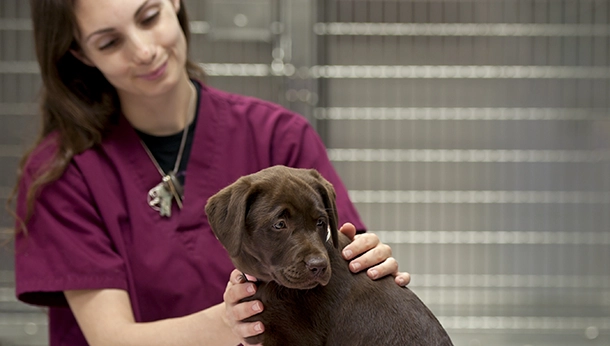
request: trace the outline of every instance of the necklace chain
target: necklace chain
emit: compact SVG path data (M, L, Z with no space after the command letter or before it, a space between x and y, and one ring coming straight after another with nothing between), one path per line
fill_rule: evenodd
M174 166L173 170L169 174L173 174L175 175L178 171L181 161L186 142L189 125L187 124L184 129L182 135L181 141L177 157ZM162 177L166 175L166 174L161 167L150 150L144 142L140 139L143 147L154 165Z
M173 170L169 173L165 173L144 141L140 137L140 141L150 159L162 177L162 181L148 192L148 204L154 209L160 211L161 216L171 216L171 200L175 199L180 209L182 208L182 201L183 187L176 177L181 163L183 154L185 147L189 126L188 121L186 121L183 131L180 145ZM196 90L192 82L189 84L191 92L188 111L185 118L188 120L190 114L194 114L195 110Z

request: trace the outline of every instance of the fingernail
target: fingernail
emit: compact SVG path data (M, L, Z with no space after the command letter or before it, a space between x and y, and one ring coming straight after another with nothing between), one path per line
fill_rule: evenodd
M261 332L263 331L262 324L260 323L256 323L254 327L254 330L257 332Z
M401 286L405 286L406 284L405 285L405 280L402 278L398 278L397 281L398 279L398 284Z
M257 312L263 311L262 310L259 303L258 302L252 305L252 310L256 311Z
M369 276L374 279L376 279L378 276L378 271L376 270L370 270L369 272Z
M343 254L345 259L351 259L351 257L353 253L351 250L344 250Z
M246 291L252 294L255 293L255 286L251 284L249 285L248 285L246 289L248 290Z
M353 262L351 265L353 271L357 271L361 268L361 264L357 262Z

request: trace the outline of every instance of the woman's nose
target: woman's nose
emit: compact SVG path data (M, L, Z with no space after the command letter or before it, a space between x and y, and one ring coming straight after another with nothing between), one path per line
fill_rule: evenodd
M134 61L139 64L150 64L154 62L156 55L155 44L154 46L153 41L150 36L145 32L135 32L131 35L132 51Z

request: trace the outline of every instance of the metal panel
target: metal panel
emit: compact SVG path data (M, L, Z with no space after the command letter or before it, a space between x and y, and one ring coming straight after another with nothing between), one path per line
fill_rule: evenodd
M211 27L210 36L213 40L256 41L271 41L272 34L271 27L273 14L273 1L269 0L213 0L206 2L206 8L205 15Z
M286 106L310 118L329 148L328 152L370 230L391 244L402 269L413 273L412 289L435 311L458 345L608 345L610 340L610 186L610 3L606 0L217 0L201 1L187 0L192 32L190 55L208 70L208 84L229 91L260 97ZM0 203L4 203L11 190L16 161L37 131L36 100L40 84L31 37L28 1L4 0L0 4L0 188ZM0 345L46 345L45 312L16 302L13 292L12 254L9 246L0 251ZM0 215L0 237L8 239L13 221L3 211Z
M319 20L313 27L325 52L314 71L325 93L315 113L333 160L369 227L393 246L395 258L414 275L411 287L433 308L458 345L601 345L610 343L610 253L608 142L610 78L608 3L604 1L477 0L471 1L378 1L338 0L320 2Z

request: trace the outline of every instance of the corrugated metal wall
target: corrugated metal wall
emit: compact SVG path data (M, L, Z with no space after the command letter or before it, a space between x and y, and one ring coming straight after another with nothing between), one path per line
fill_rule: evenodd
M40 79L31 38L32 34L27 1L9 0L0 0L0 202L2 206L0 210L0 345L46 345L46 319L43 310L26 306L16 301L14 297L14 285L12 243L7 242L11 237L13 223L12 219L4 209L5 204L14 184L17 166L20 157L31 141L38 128L39 119L36 115L36 98L40 85Z
M412 288L427 302L459 345L610 345L610 226L608 215L609 170L608 165L610 76L609 1L519 1L469 1L319 1L319 23L314 26L322 50L319 70L323 100L315 111L333 159L351 191L351 195L370 227L392 243L402 267L413 272Z
M610 5L608 0L366 0L188 0L193 29L192 56L206 65L209 85L278 102L307 116L317 128L368 227L393 247L402 269L413 273L412 289L433 309L459 346L486 345L610 345L610 113ZM4 202L13 182L17 159L37 126L34 101L40 83L32 47L26 1L0 0L0 202ZM42 312L15 302L13 295L12 255L8 249L0 254L0 345L45 345L46 323ZM12 224L5 212L0 220L1 236L8 238Z

